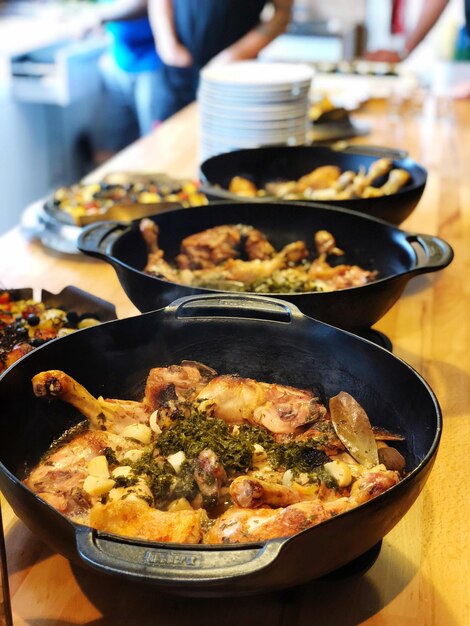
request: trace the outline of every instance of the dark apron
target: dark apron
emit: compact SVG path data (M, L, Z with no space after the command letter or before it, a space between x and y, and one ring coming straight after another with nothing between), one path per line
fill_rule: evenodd
M162 87L161 91L162 107L161 119L165 119L194 100L196 96L200 70L210 59L245 35L259 23L262 10L266 4L266 0L173 0L173 6L175 29L179 40L191 53L195 64L188 68L177 68L164 65L162 69Z

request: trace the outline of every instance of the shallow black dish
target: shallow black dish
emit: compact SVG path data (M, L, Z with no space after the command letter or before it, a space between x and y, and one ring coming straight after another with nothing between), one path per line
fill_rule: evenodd
M409 171L412 181L395 194L376 198L322 201L326 205L337 205L382 219L397 226L408 217L417 205L425 188L427 173L425 169L405 154L392 149L369 146L352 146L345 150L336 150L328 147L311 145L296 147L281 146L239 150L218 155L203 162L200 167L201 189L210 200L220 200L243 201L241 197L228 191L229 182L235 176L242 176L252 180L260 189L268 182L280 180L296 180L317 167L324 165L338 165L342 171L351 170L358 172L361 166L368 168L372 162L379 158L386 157L393 159L394 166ZM266 198L259 201L266 202Z
M164 212L152 217L160 229L159 243L170 262L178 254L181 240L189 235L220 224L251 224L265 233L277 250L296 240L306 241L308 246L312 245L314 232L321 229L329 230L335 237L339 246L346 251L344 262L357 264L367 269L379 271L379 279L367 285L333 292L316 292L273 295L294 303L307 315L345 329L368 328L380 319L398 299L410 279L417 275L442 269L451 262L453 255L451 247L438 237L404 231L384 222L353 212L320 204L256 203L226 203ZM127 295L142 313L165 306L178 297L207 293L217 293L216 290L194 288L170 282L142 272L148 255L139 228L139 224L136 220L131 225L114 222L99 223L85 228L79 238L78 247L83 252L102 259L113 266Z
M0 376L0 404L9 407L8 418L0 422L0 488L16 513L32 531L69 559L105 573L186 595L232 595L254 593L291 586L326 575L366 553L382 539L405 514L423 488L437 452L442 427L440 407L431 389L418 373L388 351L358 337L308 318L287 302L251 296L225 295L182 299L159 311L96 326L54 341L28 355ZM407 475L399 484L367 503L289 538L260 543L229 546L189 546L130 540L73 524L25 487L20 479L26 468L37 462L53 440L82 419L74 409L59 402L48 403L33 396L30 378L43 369L62 369L84 384L95 395L140 398L149 368L177 363L184 359L201 360L221 373L235 373L271 382L314 388L325 400L341 390L349 392L363 405L372 422L401 434L406 438L401 448L407 463Z
M259 592L300 583L326 574L355 559L376 545L407 511L423 487L436 454L441 431L441 413L436 399L424 380L405 363L373 344L308 318L287 303L264 298L234 296L209 296L179 301L159 311L94 327L51 343L25 357L0 378L0 401L10 407L10 419L2 421L0 442L0 487L16 512L34 532L70 559L113 575L191 595L227 595ZM48 404L33 397L30 380L37 371L52 368L64 369L96 393L124 397L136 394L151 367L178 362L184 358L202 360L222 373L234 372L270 381L317 388L327 398L343 389L356 396L371 417L380 416L380 424L405 435L408 476L397 486L363 506L288 539L237 546L194 546L166 545L118 538L72 524L24 487L18 478L25 467L35 463L53 440L81 418L73 410L59 403Z

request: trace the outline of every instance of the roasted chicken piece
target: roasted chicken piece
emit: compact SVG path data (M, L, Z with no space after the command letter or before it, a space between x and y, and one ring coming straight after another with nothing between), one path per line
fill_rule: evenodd
M313 189L307 188L302 194L298 194L294 197L285 199L304 199L321 201L324 200L328 201L333 200L346 200L351 198L352 196L351 192L347 189L343 190L337 190L333 187L330 187L322 189Z
M360 168L360 170L353 180L349 188L348 188L351 193L351 197L362 198L366 192L366 189L370 191L366 193L371 193L370 189L375 181L379 178L389 173L393 166L393 162L387 158L383 158L372 162L366 173L365 168Z
M332 255L340 256L344 254L344 251L340 249L336 246L336 242L334 236L328 231L324 230L320 230L315 233L314 238L315 244L319 257L323 259L327 256Z
M365 473L356 480L352 485L350 495L348 499L352 507L357 506L368 501L373 498L383 493L399 482L400 476L398 472L393 470L385 471L372 471Z
M167 367L152 368L147 378L145 390L145 402L152 410L166 405L171 401L179 401L190 400L197 394L200 389L204 388L211 379L215 377L217 373L211 368L203 364L191 361L184 361L179 365L171 365Z
M85 389L82 385L60 370L51 370L37 374L32 380L34 394L39 397L51 397L58 398L74 406L87 418L96 430L105 430L120 435L128 425L139 423L147 425L151 411L150 407L143 403L134 401L96 398Z
M252 260L256 259L263 260L273 257L276 253L275 249L262 232L252 227L246 234L245 249L248 259Z
M230 484L230 494L235 504L243 508L255 508L266 505L277 507L285 507L300 501L301 498L298 492L284 485L265 481L251 476L239 476Z
M222 225L196 233L184 239L181 244L181 252L176 258L176 263L180 269L189 269L193 270L214 268L221 265L230 259L238 258L245 253L249 260L257 259L262 260L268 259L275 255L276 251L262 232L250 226L240 225Z
M232 507L219 517L205 535L203 541L207 544L216 544L221 543L226 544L262 541L289 536L313 526L330 518L331 515L319 501L305 501L295 503L284 508L273 509L269 508L247 509L249 508Z
M354 179L357 173L351 170L347 170L342 173L336 181L333 188L337 192L343 192L350 186Z
M144 271L177 283L181 282L180 274L178 270L170 265L164 258L164 251L159 248L158 241L159 230L157 224L147 218L143 218L139 224L139 228L145 242L147 249L147 262L144 268Z
M221 494L222 488L229 482L224 468L212 449L204 449L198 456L195 464L194 475L200 492L203 498L216 502Z
M249 284L261 279L267 278L275 272L287 267L291 263L298 263L309 255L304 242L298 241L287 245L279 252L272 257L264 260L256 259L249 261L244 261L240 259L230 260L219 270L213 270L213 277L228 281L233 281L245 284ZM205 274L194 272L194 284L197 284L199 278L203 282L210 281L210 273Z
M201 542L207 521L207 515L204 509L172 511L163 511L150 507L144 500L125 498L103 504L97 502L90 511L90 525L99 530L123 536L147 540L187 544L195 544Z
M255 184L250 180L246 178L239 176L235 176L230 180L229 187L229 191L238 195L248 197L256 197L258 194L258 190Z
M392 160L388 158L382 158L372 162L368 169L366 179L367 177L368 184L372 184L374 182L379 178L386 175L392 170L393 164Z
M311 189L315 190L328 188L335 184L335 183L339 178L341 174L341 170L338 166L324 165L316 168L309 173L301 177L297 182L295 189L295 193L303 193L307 189Z
M384 195L390 195L395 193L409 182L411 178L410 174L406 170L397 168L391 171L389 175L388 179L380 188L380 189Z
M407 184L411 178L410 174L405 170L396 168L398 169L392 169L387 180L382 186L378 187L367 185L362 192L361 197L365 198L380 197L393 194L400 190L403 186Z
M15 344L12 349L8 352L4 358L4 360L0 360L0 374L5 369L9 367L15 362L27 354L34 349L30 344L25 342Z
M210 414L231 424L241 424L245 422L260 426L273 433L290 434L300 432L304 426L325 416L326 410L312 392L282 385L265 383L248 378L227 375L214 378L195 396L201 411L208 410Z
M176 258L176 263L180 269L192 269L190 270L211 268L226 261L240 256L241 230L239 226L221 225L186 237L181 243L181 252Z
M337 290L360 286L372 282L377 276L377 272L367 270L355 265L347 265L343 264L333 267L320 259L315 259L306 273L309 280L315 280L322 281L329 290Z
M66 445L62 446L45 457L30 473L23 483L41 498L61 513L78 522L87 523L89 511L92 505L98 499L86 493L83 487L84 480L88 475L87 465L90 460L102 454L106 448L110 446L110 439L108 433L104 431L87 431L75 437Z
M278 198L286 198L291 195L298 195L296 191L297 187L297 181L282 181L280 182L268 182L266 185L266 191L270 194Z

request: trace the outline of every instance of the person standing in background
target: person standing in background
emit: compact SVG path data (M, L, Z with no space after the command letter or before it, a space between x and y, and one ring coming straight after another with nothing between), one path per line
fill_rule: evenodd
M161 62L157 53L154 39L148 16L147 0L117 0L98 4L99 17L110 38L110 46L100 60L100 69L103 91L97 112L95 137L93 141L94 162L98 165L106 160L141 136L149 133L159 119L160 113L158 76L161 69Z
M400 52L388 50L378 50L372 51L367 54L367 59L374 61L382 61L395 63L402 61L408 57L425 38L441 16L450 0L424 0L421 12L416 25L406 37L403 48ZM470 35L470 0L464 0L465 12L466 30Z
M290 19L293 0L219 0L149 0L149 16L162 66L158 76L159 92L160 120L164 120L191 102L196 98L200 70L206 65L224 64L236 61L256 58L259 52L286 29ZM272 5L272 15L264 21L261 15L267 5Z

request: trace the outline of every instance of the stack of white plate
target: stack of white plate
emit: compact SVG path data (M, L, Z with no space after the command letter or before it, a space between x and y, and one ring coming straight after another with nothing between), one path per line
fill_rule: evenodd
M201 133L200 156L202 161L217 154L243 148L250 148L271 145L301 145L305 143L309 124L309 101L308 96L313 76L313 70L310 66L302 64L272 63L253 61L243 61L224 66L209 67L202 70L198 95L201 117Z

